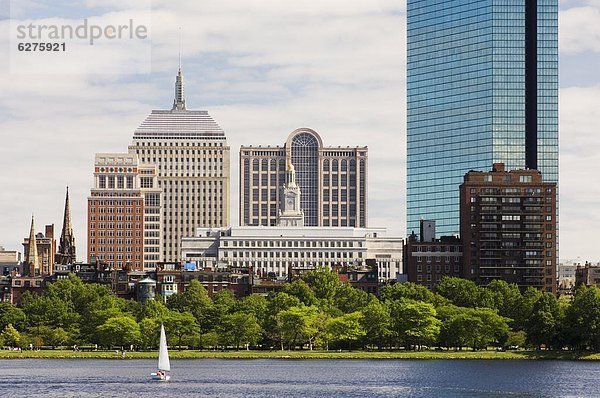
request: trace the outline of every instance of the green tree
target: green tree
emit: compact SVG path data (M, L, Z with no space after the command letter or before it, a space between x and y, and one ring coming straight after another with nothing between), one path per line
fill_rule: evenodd
M349 313L361 310L371 302L375 298L364 291L355 288L348 284L344 283L339 285L335 292L333 299L333 305L344 313Z
M175 311L171 311L165 318L164 321L165 331L168 336L177 338L177 345L180 350L183 343L187 343L189 345L193 345L198 343L200 330L195 317L189 312L182 313Z
M366 332L362 325L363 323L363 314L359 311L349 313L338 317L327 320L326 330L330 340L339 342L341 344L347 344L349 350L352 350L352 344L362 338Z
M97 327L98 338L101 344L106 347L117 346L122 346L137 345L141 339L140 327L133 317L129 315L122 315L107 319L103 324Z
M526 316L523 313L524 308L522 295L517 285L515 284L510 284L503 280L497 279L490 282L486 288L492 293L494 304L494 308L498 309L498 314L502 316L520 320Z
M595 286L588 288L583 285L576 290L571 306L567 309L565 325L568 325L567 330L567 334L570 345L578 349L590 349L594 351L600 351L600 289Z
M561 333L561 329L563 321L563 315L560 310L556 296L548 292L543 292L533 304L531 313L525 323L525 330L530 344L539 347L543 345L549 348L560 344L559 342Z
M169 311L168 307L161 301L157 300L148 300L144 305L139 307L135 313L137 313L136 319L141 320L147 318L151 318L159 320L163 319L164 317L168 315Z
M507 338L509 329L507 323L508 319L497 314L496 310L489 308L467 308L450 305L438 309L438 315L442 322L439 339L440 343L447 347L456 347L461 348L467 346L477 349L485 348L490 345L503 345Z
M27 317L23 310L9 303L5 302L0 302L0 330L3 330L10 324L18 330L24 330L27 325Z
M224 339L227 345L232 345L236 347L236 350L239 350L241 344L251 345L255 344L259 340L262 329L258 323L256 318L253 314L249 314L240 312L236 312L225 316L221 323L220 334Z
M440 322L436 317L436 311L432 304L406 299L400 299L390 303L392 331L397 342L406 347L416 347L421 348L422 345L432 344L436 341L440 331Z
M465 279L453 277L443 277L439 284L436 287L436 292L450 301L456 306L473 308L480 307L494 308L494 297L491 291L478 286L472 281Z
M292 282L284 284L282 291L286 293L299 299L302 304L309 306L317 304L317 299L314 292L304 280L300 279Z
M448 304L448 300L437 294L432 292L427 288L425 286L409 282L404 283L397 283L385 286L381 289L381 300L387 302L397 300L403 298L430 303L436 306Z
M159 343L160 327L160 321L156 318L150 317L146 317L139 322L140 332L141 337L140 342L141 347L146 348L153 348L157 347ZM162 319L166 318L166 315L162 315Z
M306 282L314 292L316 297L319 299L324 299L329 300L333 299L337 289L341 284L339 280L338 275L327 267L318 267L317 269L308 271L302 276L302 280Z
M33 329L30 334L35 337L39 337L40 341L39 340L40 345L46 345L56 347L64 344L70 340L70 335L62 327L54 328L47 326L40 326Z
M378 349L382 349L389 339L390 335L391 318L389 309L386 305L375 300L362 309L363 316L361 320L362 327L365 331L365 335L367 343L377 346Z
M527 338L525 331L512 331L508 333L506 344L509 347L515 347L524 348L526 344Z
M217 329L226 315L234 313L236 311L238 303L235 297L231 291L227 289L222 289L213 296L212 299L213 304L207 311L207 329L210 330Z
M5 327L0 335L0 339L4 346L13 347L21 347L21 340L22 338L20 333L10 324Z
M250 314L254 315L260 326L264 325L268 316L269 304L265 296L257 294L251 294L241 300L238 304L238 311L243 313Z
M314 306L308 307L302 306L290 307L289 309L280 311L276 316L277 325L282 351L286 343L289 349L294 349L298 344L302 345L308 341L311 350L314 340L319 330L316 323L319 312L318 308Z
M67 327L78 323L78 315L70 304L57 297L53 297L48 295L40 296L27 293L22 296L22 304L23 310L27 317L31 325L37 327L42 326Z
M197 280L192 280L185 291L171 296L167 300L167 306L169 309L176 310L180 312L190 312L195 318L197 322L204 331L214 326L208 317L213 305L212 301L203 285Z
M201 335L200 340L200 345L205 348L210 348L214 349L217 347L219 339L219 335L218 333L213 331L214 332L208 332Z
M277 320L277 315L280 311L289 309L289 308L301 305L300 300L296 297L283 292L276 293L270 293L267 298L268 302L267 311L263 326L264 332L265 330L264 336L267 343L272 344L277 342L281 342L281 336L278 329Z

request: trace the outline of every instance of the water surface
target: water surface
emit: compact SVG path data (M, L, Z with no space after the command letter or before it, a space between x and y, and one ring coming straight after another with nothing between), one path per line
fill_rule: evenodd
M592 362L557 361L431 360L284 360L272 359L250 360L172 360L172 380L168 383L149 382L149 373L155 370L156 361L150 360L15 359L11 360L0 360L0 397L120 397L133 396L137 398L168 396L219 397L430 397L600 397L600 363Z

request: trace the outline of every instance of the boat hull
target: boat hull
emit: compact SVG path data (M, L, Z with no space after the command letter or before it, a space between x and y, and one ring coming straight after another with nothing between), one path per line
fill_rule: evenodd
M152 373L151 376L151 380L154 381L162 382L166 382L170 380L170 375L159 375L155 373Z

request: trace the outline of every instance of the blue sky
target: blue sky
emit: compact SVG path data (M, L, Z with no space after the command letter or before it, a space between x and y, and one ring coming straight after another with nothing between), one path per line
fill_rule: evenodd
M392 234L404 235L405 185L405 2L387 0L315 0L293 5L279 0L163 1L132 0L44 1L0 1L0 59L6 60L14 44L7 16L20 20L41 19L67 23L93 17L99 23L133 18L137 21L151 19L151 67L142 73L134 67L141 55L131 42L101 44L77 58L57 58L57 65L45 61L32 63L34 70L24 73L10 68L8 63L0 62L0 129L3 139L0 153L0 244L8 249L22 250L21 242L28 232L31 213L35 213L38 230L53 222L57 231L61 228L65 185L70 185L79 259L86 260L86 200L91 187L94 152L126 152L133 132L151 110L170 108L177 65L179 25L182 29L182 55L188 108L208 110L226 132L232 152L232 220L237 224L237 153L241 144L282 145L290 132L299 127L313 127L323 138L325 145L369 145L369 226L387 226ZM600 109L600 0L569 0L560 2L560 153L560 258L600 261L593 234L600 225L600 180L593 167L600 162L600 135L597 128ZM64 73L46 73L54 65L64 69ZM111 74L98 73L99 67L110 67Z

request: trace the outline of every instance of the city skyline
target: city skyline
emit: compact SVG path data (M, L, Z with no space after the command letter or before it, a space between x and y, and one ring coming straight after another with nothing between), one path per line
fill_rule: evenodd
M327 142L369 146L369 226L387 226L391 234L404 234L404 203L405 15L404 6L385 2L348 2L341 10L334 1L291 11L267 1L254 4L227 2L200 10L190 2L175 6L157 1L152 13L167 22L153 25L153 74L130 75L124 62L121 75L21 76L9 74L5 64L0 80L5 88L0 98L1 129L16 137L0 150L3 168L0 183L13 189L2 191L0 246L20 251L20 241L28 232L31 212L36 215L36 225L59 224L62 216L65 185L70 187L71 203L79 259L85 255L85 201L93 182L89 172L95 152L122 152L130 142L131 134L151 109L167 109L172 101L172 78L177 66L177 26L182 25L182 60L187 83L187 100L189 109L207 109L225 130L232 150L231 164L235 167L239 145L280 143L280 137L299 127L311 127L327 138ZM580 237L579 230L594 230L600 220L594 209L600 189L584 181L594 181L594 172L585 168L596 159L600 141L595 135L595 111L600 104L600 83L593 66L599 59L600 48L594 40L600 8L596 2L562 1L560 18L561 94L561 173L560 234L561 258L577 257L594 261L600 257L593 249L591 238ZM231 225L237 225L238 176L234 171L231 183ZM127 13L129 3L99 12L100 17L111 11ZM77 16L60 3L55 7L69 17Z

